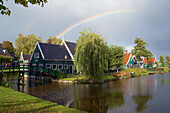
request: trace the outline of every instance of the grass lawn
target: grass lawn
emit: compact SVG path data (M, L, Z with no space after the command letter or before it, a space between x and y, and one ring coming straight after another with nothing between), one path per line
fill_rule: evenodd
M69 113L67 112L76 113L80 113L83 112L75 109L68 108L64 106L48 101L40 99L36 97L31 96L20 92L15 91L11 89L5 88L0 86L0 113L5 113L9 112L11 113L28 112L36 112L43 113L50 112Z
M3 72L8 72L9 70L9 69L3 69ZM19 69L14 69L14 71L19 71ZM10 69L11 70L9 71L13 71L13 69ZM2 72L1 68L0 71L1 72Z
M102 79L102 81L107 80L105 79L110 79L117 78L112 76L113 75L104 75Z
M68 80L72 81L77 80L85 79L85 77L77 77L75 78L69 78L59 79L62 80Z

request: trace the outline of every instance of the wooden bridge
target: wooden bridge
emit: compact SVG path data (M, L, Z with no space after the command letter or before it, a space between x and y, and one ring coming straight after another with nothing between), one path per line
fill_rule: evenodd
M59 73L57 73L57 72L53 70L40 67L29 65L11 65L7 66L0 66L0 80L1 80L4 74L7 73L19 73L18 80L18 84L24 85L24 73L27 73L25 72L29 73L30 77L34 72L35 76L36 81L41 75L41 77L45 75L46 76L51 77L57 79L59 78Z

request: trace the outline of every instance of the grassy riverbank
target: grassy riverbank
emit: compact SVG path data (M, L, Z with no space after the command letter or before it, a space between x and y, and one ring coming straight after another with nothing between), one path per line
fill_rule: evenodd
M11 89L5 88L0 86L0 113L4 113L11 112L15 113L22 112L37 112L41 113L48 112L58 112L60 113L65 112L78 113L82 113L84 112L74 109L68 108L64 106L48 101L40 99L36 97L31 96L20 92L15 91Z

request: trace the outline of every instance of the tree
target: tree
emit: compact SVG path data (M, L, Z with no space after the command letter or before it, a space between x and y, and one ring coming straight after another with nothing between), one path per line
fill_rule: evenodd
M75 67L77 70L77 72L83 72L81 73L90 79L91 79L95 81L99 81L100 82L104 74L104 69L106 69L107 65L107 43L104 39L101 34L92 32L89 28L88 32L87 30L85 30L82 32L80 32L80 34L79 38L76 42L77 46L76 48L76 52L74 58Z
M59 45L61 44L62 40L58 38L54 37L52 37L50 36L48 40L45 41L45 43L49 43Z
M0 55L0 64L2 65L4 63L9 63L13 61L14 61L14 57L8 56L6 56Z
M170 70L170 56L168 55L166 55L166 63L168 66Z
M148 45L148 43L144 42L143 39L139 38L135 38L134 44L135 42L136 46L135 44L134 48L131 53L136 56L137 60L139 63L139 69L140 67L140 63L142 60L141 56L142 57L144 57L148 59L152 57L154 55L150 52L152 51L147 50L146 48Z
M15 48L13 46L12 42L8 41L3 41L3 43L1 43L1 46L7 50L10 54L13 54L15 52Z
M16 48L16 56L18 56L19 57L21 52L23 52L23 54L32 54L37 41L40 42L42 42L42 38L41 37L37 37L33 34L27 35L29 36L24 36L20 33L18 36L18 38L16 39L14 43Z
M123 65L124 50L125 49L121 46L115 46L111 45L109 49L109 62L110 60L109 66L112 67L116 67L117 69L117 73L119 68L120 69Z
M164 58L161 54L160 56L160 60L162 68L163 67L165 66Z
M33 5L36 4L40 5L42 8L46 2L47 4L47 0L14 0L15 4L19 4L23 6L24 7L28 7L28 5L29 3ZM0 0L0 10L2 15L6 15L10 16L11 12L9 9L10 8L5 7L7 6L3 4L8 1L6 0Z

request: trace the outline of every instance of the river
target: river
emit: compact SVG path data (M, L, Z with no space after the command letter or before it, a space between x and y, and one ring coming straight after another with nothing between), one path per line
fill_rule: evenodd
M157 74L146 76L142 76L138 77L119 80L99 85L85 84L59 84L55 83L37 84L34 81L34 79L25 79L25 86L17 86L17 76L9 75L7 79L11 84L11 88L18 91L26 93L30 95L34 96L60 104L71 108L75 108L81 110L93 113L136 113L140 112L149 113L170 113L170 73L166 73L164 74Z

